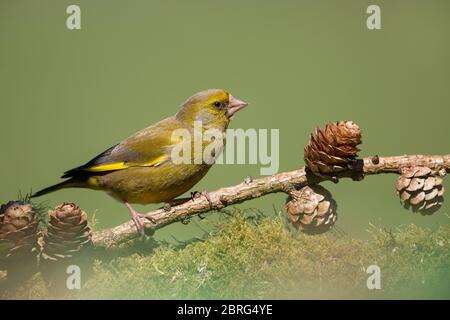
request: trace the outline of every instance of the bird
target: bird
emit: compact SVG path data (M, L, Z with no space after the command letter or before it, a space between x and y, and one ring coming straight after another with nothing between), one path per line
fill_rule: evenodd
M133 209L132 204L168 203L189 190L203 178L214 163L202 161L174 161L174 148L179 148L184 139L175 138L173 133L180 130L194 134L196 123L201 125L201 131L214 130L224 134L236 112L246 107L248 103L233 96L227 91L222 89L208 89L194 94L185 101L174 115L160 121L132 135L96 156L85 164L66 171L62 176L66 180L41 190L33 194L33 198L42 196L55 191L68 188L84 188L104 191L120 202L124 203L130 213L139 234L144 235L144 225L140 219L154 220L151 214L142 214ZM207 144L202 140L202 151ZM195 148L191 141L189 148Z

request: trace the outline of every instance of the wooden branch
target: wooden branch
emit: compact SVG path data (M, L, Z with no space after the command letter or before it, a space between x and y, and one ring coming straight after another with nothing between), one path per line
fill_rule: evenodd
M307 185L319 183L328 179L324 177L318 177L309 173L307 169L304 167L297 170L282 173L253 180L249 179L237 185L223 188L209 193L210 201L204 197L200 197L193 200L187 199L184 203L164 209L159 209L149 213L155 218L155 222L145 221L146 232L158 229L175 222L184 220L196 215L207 212L220 210L228 206L263 196L267 194L279 192L288 192L294 188L299 188ZM356 180L366 175L370 175L386 173L401 173L402 167L415 166L425 166L436 172L443 169L450 173L450 154L430 156L420 155L385 157L370 157L358 160L355 166L338 174L336 178L352 177ZM138 237L135 225L130 221L116 227L99 231L93 233L93 242L98 247L113 248L126 241Z

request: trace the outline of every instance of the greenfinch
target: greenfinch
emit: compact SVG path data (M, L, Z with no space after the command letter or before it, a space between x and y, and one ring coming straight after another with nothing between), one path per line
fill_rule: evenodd
M193 133L195 123L200 123L202 132L211 129L224 133L235 113L245 107L247 103L234 97L225 90L217 89L209 89L195 94L186 100L176 114L144 129L134 134L100 154L85 164L65 172L62 177L68 179L37 192L31 197L37 197L58 190L66 188L86 188L105 191L116 199L124 203L130 212L139 233L143 234L144 228L141 220L144 216L134 210L130 204L135 203L143 204L169 202L190 189L202 179L213 164L202 161L181 162L172 160L172 151L181 141L173 138L173 131L180 129ZM152 220L151 216L145 215L146 219ZM205 141L201 147L205 149Z

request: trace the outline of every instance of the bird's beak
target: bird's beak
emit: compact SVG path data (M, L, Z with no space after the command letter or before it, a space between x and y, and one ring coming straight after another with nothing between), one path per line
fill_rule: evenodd
M227 112L228 117L230 118L238 111L246 107L248 104L247 102L240 100L230 95L229 98L229 103L228 107Z

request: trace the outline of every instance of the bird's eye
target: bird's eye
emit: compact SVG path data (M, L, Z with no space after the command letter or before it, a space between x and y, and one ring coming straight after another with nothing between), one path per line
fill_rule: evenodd
M212 104L216 107L221 107L222 106L221 102L217 101Z

